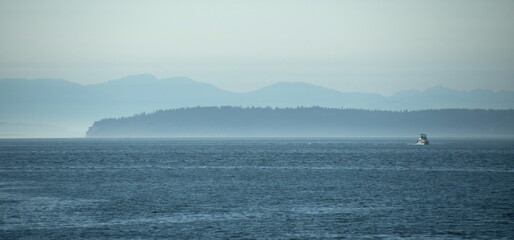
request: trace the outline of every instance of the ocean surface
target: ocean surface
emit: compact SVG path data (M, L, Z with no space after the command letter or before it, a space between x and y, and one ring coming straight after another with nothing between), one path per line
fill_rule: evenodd
M430 139L433 145L419 146L410 144L416 139L144 139L0 139L0 239L360 239L514 239L514 140L492 140Z

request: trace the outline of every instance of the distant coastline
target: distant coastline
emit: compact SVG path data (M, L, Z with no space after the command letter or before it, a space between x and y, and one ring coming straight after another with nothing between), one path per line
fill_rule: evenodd
M85 137L92 138L122 138L155 137L352 137L411 136L416 137L421 132L439 135L463 135L507 137L514 136L514 110L447 109L435 110L403 111L389 111L312 107L283 108L237 107L199 107L162 110L147 114L143 113L129 117L105 119L95 122L89 129Z
M258 107L295 108L299 106L310 107L315 106L338 109L365 109L385 111L393 111L439 109L514 109L514 91L495 91L483 89L464 91L446 88L440 85L424 90L407 90L398 92L390 96L368 93L345 92L300 82L280 82L252 92L239 93L223 90L209 84L195 81L185 77L158 79L150 74L142 74L91 85L82 85L63 80L51 79L0 79L0 136L11 136L28 138L63 137L83 137L89 127L96 121L107 118L120 118L144 112L148 113L161 109L173 109L215 106L236 106L246 108ZM373 117L381 118L383 115Z

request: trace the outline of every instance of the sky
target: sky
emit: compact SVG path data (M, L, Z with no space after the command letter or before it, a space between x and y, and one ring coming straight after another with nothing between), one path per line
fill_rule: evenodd
M146 1L124 0L90 0L86 1L68 0L0 0L0 78L59 78L83 84L99 83L133 74L148 73L160 78L184 76L228 90L243 92L254 90L278 82L305 82L336 89L345 92L372 92L388 95L400 90L429 88L439 84L461 90L484 88L495 90L514 90L514 1L510 0L402 0L315 0L221 0L213 1L187 0L152 0Z

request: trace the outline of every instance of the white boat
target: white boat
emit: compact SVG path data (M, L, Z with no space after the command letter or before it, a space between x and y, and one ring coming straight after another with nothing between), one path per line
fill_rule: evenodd
M429 144L429 140L427 139L426 134L419 134L421 135L418 139L416 143L418 145L427 145Z

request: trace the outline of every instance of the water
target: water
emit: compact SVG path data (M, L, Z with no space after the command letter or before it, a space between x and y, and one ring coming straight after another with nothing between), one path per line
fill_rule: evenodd
M428 146L407 145L411 140L291 139L241 139L219 140L171 139L113 140L76 139L38 139L34 140L0 140L0 239L290 239L514 239L514 140L432 140L433 144Z

